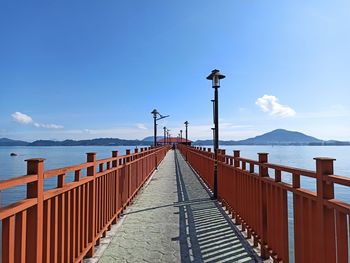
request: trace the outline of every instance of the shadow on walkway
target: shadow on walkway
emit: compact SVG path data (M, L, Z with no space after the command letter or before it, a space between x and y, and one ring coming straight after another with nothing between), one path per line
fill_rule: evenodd
M212 201L208 193L200 181L176 150L174 155L176 167L176 175L177 187L179 214L179 237L173 238L173 241L179 241L180 245L181 258L181 262L206 262L210 263L215 262L262 262L248 243L235 227L231 220L216 201Z

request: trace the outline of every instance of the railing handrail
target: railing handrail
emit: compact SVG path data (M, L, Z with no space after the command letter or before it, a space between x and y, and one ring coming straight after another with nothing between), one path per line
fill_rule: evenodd
M23 175L8 179L0 180L0 190L4 190L22 185L32 182L37 181L37 175ZM45 179L75 171L90 167L91 163L87 162L83 162L85 163L76 164L60 168L51 169L44 171L44 177ZM97 165L103 163L122 160L123 159L132 157L136 156L140 156L151 153L155 151L159 150L159 148L154 148L141 152L122 155L120 156L107 158L96 160L95 164Z
M280 164L270 163L260 163L256 160L239 157L235 157L231 155L225 154L218 154L219 157L221 157L251 164L267 168L269 168L292 174L293 173L297 174L301 176L312 178L316 178L316 171L308 169L294 167ZM337 175L329 175L325 178L323 180L345 186L350 186L350 178L348 177ZM212 159L215 157L212 155L214 157L209 156L203 153L213 153L211 152L204 152L194 147L191 147L187 150L196 152L204 156L205 158ZM218 161L224 164L228 164L227 163L219 159Z

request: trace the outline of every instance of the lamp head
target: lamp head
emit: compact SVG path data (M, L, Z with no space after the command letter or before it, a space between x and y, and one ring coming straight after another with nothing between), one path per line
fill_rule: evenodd
M208 80L212 80L212 86L213 88L218 87L220 87L220 80L225 78L225 75L221 74L219 70L215 69L214 70L213 69L211 73L207 78Z

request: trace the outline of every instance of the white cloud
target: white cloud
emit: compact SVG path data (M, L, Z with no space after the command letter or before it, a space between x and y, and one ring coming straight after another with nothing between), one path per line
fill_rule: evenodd
M23 113L19 112L16 112L12 114L11 115L15 121L16 121L23 124L28 124L33 123L33 119L29 116Z
M38 128L55 129L63 129L64 127L65 126L54 124L45 124L34 122L31 116L28 115L20 112L16 112L12 114L11 113L12 118L16 121L23 124L31 124Z
M34 126L43 128L52 129L63 129L64 127L65 126L54 124L46 124L34 123Z
M137 123L139 124L136 124L136 127L139 129L143 130L147 130L148 129L145 124L141 123Z
M278 101L278 98L272 95L266 95L266 94L260 98L257 99L256 104L257 105L265 112L269 112L269 114L273 116L284 117L292 117L296 114L295 110L288 106L280 104Z

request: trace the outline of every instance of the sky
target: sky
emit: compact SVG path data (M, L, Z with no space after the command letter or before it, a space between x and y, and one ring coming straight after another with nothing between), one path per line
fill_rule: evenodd
M163 126L169 127L172 136L177 136L185 121L189 122L189 139L211 139L213 125L212 108L213 88L206 78L213 69L218 69L227 77L222 80L219 95L220 139L229 140L245 139L279 128L303 132L321 139L350 140L350 0L318 1L199 0L185 1L138 0L70 1L2 0L0 7L0 137L32 141L39 139L84 139L106 137L133 139L140 139L153 134L153 122L151 111L155 108L162 114L171 116L159 122L158 133L162 134Z

